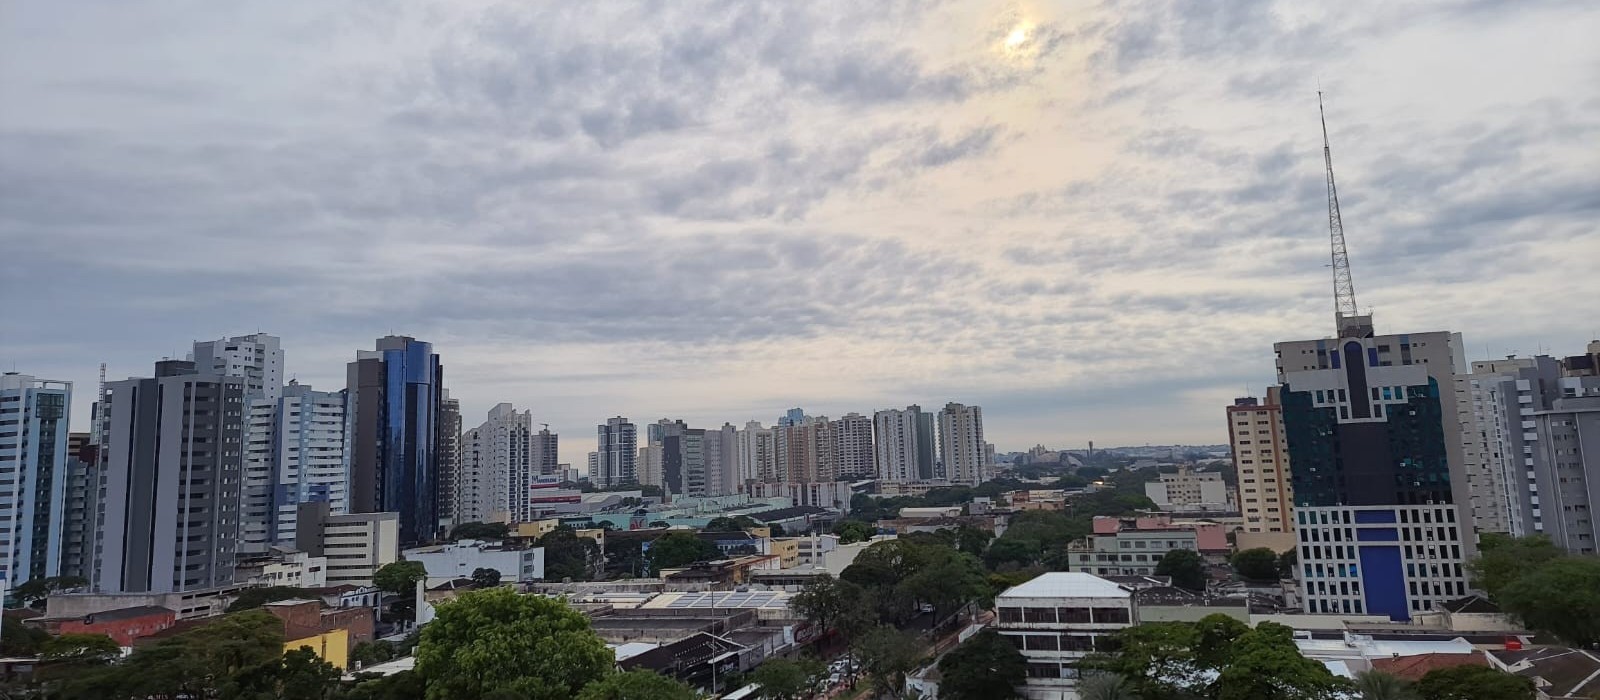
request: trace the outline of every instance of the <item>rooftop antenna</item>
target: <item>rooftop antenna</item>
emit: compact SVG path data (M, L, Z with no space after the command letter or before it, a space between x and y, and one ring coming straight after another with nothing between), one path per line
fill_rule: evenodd
M1336 317L1336 328L1342 336L1346 326L1345 319L1360 315L1355 297L1339 206L1331 156L1331 148L1328 135L1322 97L1323 93L1318 90L1319 112L1324 138L1324 151L1327 176L1328 210Z

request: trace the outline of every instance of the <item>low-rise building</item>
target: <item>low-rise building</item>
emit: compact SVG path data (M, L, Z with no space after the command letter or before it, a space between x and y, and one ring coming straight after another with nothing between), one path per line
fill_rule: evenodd
M1022 693L1031 700L1074 700L1080 672L1079 665L1091 653L1111 651L1116 633L1136 623L1135 610L1131 592L1107 580L1082 572L1050 572L1008 589L996 597L994 629L1013 643L1028 661L1027 681Z
M1126 530L1113 533L1092 535L1087 542L1081 541L1070 544L1068 550L1069 565L1072 571L1109 575L1154 575L1156 567L1168 551L1179 549L1198 551L1198 541L1195 531L1171 528L1164 529Z
M1593 697L1600 688L1600 653L1581 649L1558 646L1542 646L1530 648L1497 650L1487 652L1491 667L1533 680L1540 700Z
M251 586L283 586L301 588L320 588L326 585L326 557L313 557L306 552L274 546L268 549L266 554L255 556L240 555L235 574L235 580Z
M166 593L66 593L50 595L46 602L46 617L77 617L114 610L146 606L162 607L175 611L177 620L186 620L220 615L246 586L230 585L230 586Z
M39 628L53 635L70 634L103 634L115 640L119 646L128 647L133 646L133 640L169 629L177 622L177 614L172 609L156 606L138 606L69 617L39 617L26 620L25 624Z
M327 560L325 582L329 586L347 584L360 586L372 584L372 575L382 566L399 560L399 513L330 514L326 502L302 503L297 511L296 547L313 557L323 557Z
M754 499L773 498L786 498L796 506L811 506L839 511L847 514L850 510L850 501L853 494L850 481L817 482L774 482L770 483L757 481L746 485L746 493Z
M544 578L544 549L540 547L518 549L502 543L471 540L464 540L454 543L405 550L404 559L422 563L428 572L427 585L431 587L453 579L470 577L479 568L497 570L503 583L536 581Z

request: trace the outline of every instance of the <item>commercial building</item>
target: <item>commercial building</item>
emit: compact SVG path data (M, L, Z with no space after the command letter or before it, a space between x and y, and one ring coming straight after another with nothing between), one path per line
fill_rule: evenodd
M1135 624L1134 604L1131 591L1094 575L1078 572L1048 572L1020 585L1011 587L996 597L994 629L1014 644L1028 662L1027 678L1022 694L1031 700L1070 700L1077 697L1076 688L1081 675L1080 664L1091 654L1115 650L1115 634Z
M1187 465L1180 465L1174 473L1159 473L1158 480L1145 483L1146 496L1163 510L1184 511L1232 511L1232 498L1220 472L1197 472Z
M440 433L442 428L443 368L431 345L406 336L386 336L377 340L373 351L358 351L357 360L347 366L352 445L350 495L350 511L357 513L398 512L401 542L412 543L430 539L439 534L438 486Z
M372 575L382 566L399 560L400 542L400 519L397 513L374 513L330 514L326 503L313 502L300 505L298 516L298 530L296 539L299 549L311 557L323 557L327 561L325 579L328 586L352 585L357 586L372 585Z
M636 426L626 418L618 416L597 427L598 449L591 457L591 479L597 486L608 487L629 483L638 483L637 463L638 451Z
M332 513L348 512L349 448L345 391L323 392L291 380L276 400L263 397L247 399L247 410L240 517L240 554L261 554L276 544L293 549L298 505L315 501L327 502Z
M459 400L451 397L447 389L443 389L441 399L437 449L439 464L436 477L438 513L441 531L446 531L460 522L455 509L459 499L457 493L457 481L460 470L462 423Z
M158 361L153 378L137 378L105 384L105 400L100 409L99 491L104 494L96 524L92 589L104 593L185 591L231 585L238 541L245 381L238 377L197 373L193 361Z
M1462 466L1463 453L1454 368L1464 366L1460 334L1441 332L1377 336L1372 333L1370 316L1339 317L1340 339L1280 343L1275 345L1293 485L1302 592L1308 612L1382 614L1399 621L1466 593L1467 577L1462 565L1471 553L1471 521L1457 504L1469 502Z
M499 572L501 583L537 581L544 578L544 549L540 547L518 549L502 543L471 540L463 540L454 543L406 550L402 554L405 560L423 563L428 573L427 586L431 587L456 579L470 578L477 569L491 569Z
M69 453L68 419L72 395L72 383L41 379L9 371L0 376L0 480L5 486L0 498L0 575L12 588L34 578L60 575Z
M992 466L984 462L987 451L984 437L981 408L977 406L967 406L957 403L949 403L938 413L939 437L939 456L944 472L943 476L954 484L978 485L985 481Z
M787 498L794 506L813 506L848 513L853 493L849 482L836 481L834 482L789 482L769 483L759 482L748 485L746 493L753 499Z
M87 432L73 432L68 434L68 447L62 515L61 554L59 575L77 577L88 581L92 575L95 525L100 498L98 463L99 445L94 442L94 434Z
M1266 546L1280 553L1295 548L1292 520L1292 495L1287 440L1283 427L1283 416L1278 387L1269 387L1264 401L1253 397L1239 398L1226 410L1233 463L1238 483L1237 502L1245 524L1238 534L1240 550Z
M531 412L517 412L511 403L500 403L489 411L485 423L461 435L456 487L456 522L520 522L531 519L531 498L535 475L533 452Z
M1543 526L1542 532L1558 545L1575 554L1593 555L1600 540L1600 520L1595 513L1600 503L1600 376L1564 377L1559 380L1560 397L1552 399L1549 409L1533 411L1534 433L1537 437L1533 462L1533 481L1538 493L1528 492L1528 515L1538 517Z
M299 588L322 588L326 586L327 559L321 556L312 556L305 552L275 546L268 553L247 558L242 555L236 567L235 580L253 586L283 586Z
M1195 530L1175 527L1121 530L1110 533L1091 535L1086 542L1076 542L1069 545L1068 553L1070 570L1103 575L1154 575L1157 566L1169 550L1182 549L1199 552L1199 537Z
M193 361L197 373L238 377L242 378L247 399L262 398L275 403L280 396L284 383L284 355L279 337L258 333L216 340L195 342L189 359Z
M933 425L933 415L914 403L903 409L889 409L872 413L872 429L879 482L904 483L933 479L934 452L938 443Z

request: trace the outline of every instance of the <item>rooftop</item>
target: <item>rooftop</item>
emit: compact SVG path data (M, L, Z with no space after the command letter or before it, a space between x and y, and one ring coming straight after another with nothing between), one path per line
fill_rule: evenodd
M1373 659L1371 662L1374 669L1395 675L1409 681L1418 681L1430 671L1464 665L1481 666L1489 666L1483 653L1475 651L1471 653L1428 653L1409 656Z
M1011 598L1080 597L1095 598L1127 598L1131 596L1130 591L1112 582L1090 574L1079 572L1048 572L1031 580L1008 589L999 595L1000 599Z
M1557 646L1550 646L1518 650L1489 651L1500 662L1514 668L1513 672L1520 676L1541 679L1548 685L1541 686L1541 690L1552 697L1583 696L1600 690L1600 655L1583 650ZM1529 664L1528 668L1516 669L1517 664Z
M751 518L759 522L768 523L793 519L807 516L828 513L827 509L815 506L792 506L794 507L782 508L749 514Z

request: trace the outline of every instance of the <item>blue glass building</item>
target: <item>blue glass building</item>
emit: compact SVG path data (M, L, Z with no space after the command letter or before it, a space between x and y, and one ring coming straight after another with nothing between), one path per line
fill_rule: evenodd
M439 534L439 488L441 411L443 398L441 362L429 343L404 336L388 336L378 339L375 351L363 351L348 367L352 443L351 480L352 512L398 512L402 544L429 541Z

